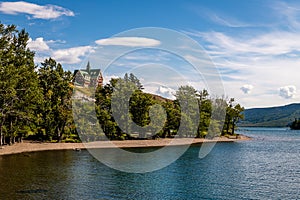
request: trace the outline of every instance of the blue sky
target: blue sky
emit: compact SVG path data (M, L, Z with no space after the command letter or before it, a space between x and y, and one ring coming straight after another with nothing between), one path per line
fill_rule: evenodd
M254 0L248 1L232 0L222 1L216 0L186 1L180 0L125 1L83 0L73 1L69 0L59 1L55 0L49 1L41 0L37 1L0 1L0 21L5 24L15 24L20 28L25 28L30 34L29 47L36 52L36 59L37 63L50 56L62 63L65 68L71 70L84 66L91 55L102 50L94 50L108 45L106 39L112 36L131 29L146 27L158 27L171 29L187 35L200 44L211 59L220 73L226 96L233 97L246 108L282 105L299 101L300 95L300 80L298 74L300 63L299 55L300 51L300 3L296 1L262 1ZM157 64L169 65L185 76L184 81L200 89L204 88L203 80L193 76L192 68L183 60L161 51L146 51L135 52L122 58L126 66L132 64L133 58L139 56L139 61L149 78L149 71L153 71L153 75L165 81L159 85L157 79L155 84L148 88L149 91L168 96L176 89L174 83L179 84L178 80L167 75L168 79L164 78L158 68ZM117 76L126 71L123 65L117 64L106 74L107 78ZM131 45L120 40L120 45L113 44L115 48ZM153 48L156 44L150 40L142 40ZM154 58L161 58L153 65ZM90 63L95 67L99 63ZM160 73L155 73L156 69Z

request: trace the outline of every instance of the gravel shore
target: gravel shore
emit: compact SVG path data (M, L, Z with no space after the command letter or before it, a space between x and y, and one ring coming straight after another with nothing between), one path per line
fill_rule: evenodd
M234 142L238 141L251 140L251 138L243 135L240 135L237 139L235 138L220 137L208 140L207 139L199 138L194 139L188 138L165 139L147 140L136 140L116 141L110 142L112 141L101 141L86 143L42 143L30 141L26 141L9 146L10 145L5 145L0 148L0 155L4 155L21 153L38 151L57 150L75 150L91 148L121 148L144 147L162 147L168 145L176 146L177 145L185 145L190 144L194 145L199 144L206 142Z

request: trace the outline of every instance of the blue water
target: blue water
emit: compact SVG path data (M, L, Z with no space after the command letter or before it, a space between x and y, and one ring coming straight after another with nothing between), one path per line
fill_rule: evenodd
M0 199L300 199L300 131L292 131L285 128L242 128L238 132L254 137L252 141L243 141L232 143L218 143L205 159L198 159L199 146L192 147L179 159L168 167L154 172L142 174L131 174L118 171L109 168L95 159L86 151L60 151L38 152L22 155L0 156Z

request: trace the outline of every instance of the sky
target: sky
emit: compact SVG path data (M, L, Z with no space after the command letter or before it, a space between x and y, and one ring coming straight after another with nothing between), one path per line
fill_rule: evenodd
M62 1L54 0L39 0L35 1L0 1L0 21L4 24L16 24L19 30L24 28L31 35L27 46L36 52L35 62L40 64L45 58L52 57L62 64L67 71L82 68L90 61L92 68L100 68L105 74L105 79L121 76L127 72L134 72L146 86L148 91L171 98L178 85L189 84L200 90L213 84L204 73L198 71L191 65L191 61L205 59L204 63L211 62L200 69L205 71L209 67L217 69L213 73L219 77L225 93L216 95L232 98L246 108L276 106L299 102L300 96L300 79L298 74L300 65L300 2L296 1L256 0L247 1L233 0L186 0L167 0L163 1L157 0L148 1L120 0L113 1L107 0L66 0ZM175 54L167 48L175 44L186 47L186 51ZM190 55L193 44L186 37L190 38L201 46L197 55L194 47L194 56ZM162 37L151 32L161 28ZM167 40L170 45L165 49L160 49ZM154 29L146 29L148 33L143 33L145 27L158 27ZM188 42L177 43L181 38L185 38ZM173 31L178 32L168 39L168 34L173 35ZM125 50L132 52L124 54Z

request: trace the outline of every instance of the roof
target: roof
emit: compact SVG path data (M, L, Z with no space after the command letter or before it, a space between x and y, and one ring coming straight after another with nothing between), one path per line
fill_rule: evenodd
M83 75L89 75L89 73L85 70L79 70L79 72Z
M91 69L89 73L88 72L87 70L83 69L82 70L77 70L74 72L75 74L79 71L80 71L81 74L84 75L82 74L87 74L91 76L91 78L97 78L101 72L101 70L99 69Z
M93 78L97 78L101 72L101 70L99 69L91 69L90 72L90 76Z
M83 77L86 81L90 81L91 76L88 74L89 73L83 70L77 70L76 74L75 74L77 77L77 72L79 72Z
M97 79L99 76L99 74L102 78L101 69L90 69L90 64L89 61L86 67L86 69L75 70L74 73L75 77L78 71L83 77L86 81L90 81L92 79Z

